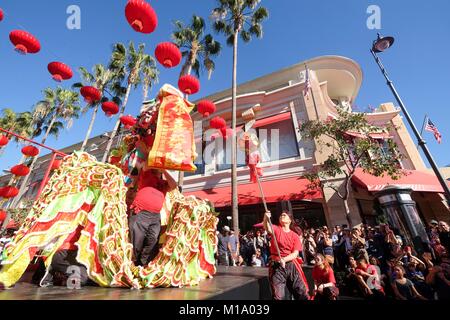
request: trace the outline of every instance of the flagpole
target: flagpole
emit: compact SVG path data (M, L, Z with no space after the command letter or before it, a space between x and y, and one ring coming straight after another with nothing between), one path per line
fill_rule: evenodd
M424 129L428 120L428 116L426 113L425 115L422 128L420 134L420 136L423 136ZM418 143L417 145L417 149L418 149L420 145Z

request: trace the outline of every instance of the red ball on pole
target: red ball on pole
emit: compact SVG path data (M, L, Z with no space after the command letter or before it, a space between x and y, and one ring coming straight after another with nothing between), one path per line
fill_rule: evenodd
M214 129L218 129L219 130L225 127L226 127L226 121L222 118L217 116L210 120L210 127Z

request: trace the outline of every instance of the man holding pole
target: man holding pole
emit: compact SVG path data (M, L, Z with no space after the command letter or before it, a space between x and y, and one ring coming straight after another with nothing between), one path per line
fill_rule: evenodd
M265 229L271 236L271 244L270 248L271 260L269 267L269 279L274 300L283 300L285 296L285 291L286 285L295 300L309 300L307 284L301 265L301 259L297 258L302 248L299 236L295 232L290 229L293 219L289 212L283 210L279 218L279 225L272 225L271 220L271 214L268 210L264 216L263 225Z

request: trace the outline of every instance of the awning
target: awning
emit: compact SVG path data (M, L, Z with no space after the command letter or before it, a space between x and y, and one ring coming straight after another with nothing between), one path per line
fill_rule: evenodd
M287 112L285 113L284 113L269 117L258 120L257 120L253 126L253 128L257 128L266 126L272 124L280 122L291 119L291 112Z
M310 182L304 178L288 178L279 180L265 181L261 182L267 203L277 202L285 200L311 200L324 198L323 197L321 190L314 188L310 188ZM185 196L193 195L205 200L208 200L214 203L215 207L224 207L231 206L231 201L232 197L231 192L231 186L216 188L191 192L185 192ZM262 203L258 185L251 183L238 185L238 197L239 205L248 205Z
M444 192L436 176L428 173L415 170L404 170L404 175L397 180L392 180L389 176L377 177L364 172L361 168L357 168L352 180L357 185L366 189L370 192L375 192L383 190L386 186L398 186L410 188L414 191L423 192L436 192L440 193Z

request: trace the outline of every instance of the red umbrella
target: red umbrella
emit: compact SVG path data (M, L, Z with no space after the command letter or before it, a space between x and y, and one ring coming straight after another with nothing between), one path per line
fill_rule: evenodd
M11 168L11 170L10 170L12 174L20 177L27 176L30 172L30 168L27 166L23 164L19 164Z
M213 113L216 111L216 105L212 102L208 100L201 100L197 105L197 111L203 115L203 117L208 117Z
M115 103L112 101L107 101L103 103L102 104L102 110L105 112L106 116L110 117L113 115L117 114L119 111L119 106Z
M220 130L221 128L226 127L226 121L222 118L217 116L210 120L210 127L214 129L218 129Z
M21 151L25 156L30 157L34 157L38 155L39 153L39 149L31 145L23 147Z
M19 189L15 188L17 187L8 186L6 187L5 187L2 193L2 196L7 199L16 197L19 193Z
M25 31L19 30L15 30L11 32L9 36L11 41L15 47L16 51L17 51L22 54L32 53L36 53L40 51L41 47L39 42L38 39L31 34Z
M137 120L133 117L130 115L126 115L128 116L122 116L120 119L121 123L124 125L125 129L129 129L134 126L137 122Z
M155 55L157 59L164 67L169 68L177 66L181 61L182 55L179 49L174 43L168 42L159 43L155 50Z
M96 103L96 102L100 101L102 96L100 91L96 88L91 86L85 86L80 89L81 96L82 95L87 103L92 104Z
M191 95L197 93L200 89L200 84L199 80L195 77L191 75L185 75L181 77L180 77L178 82L178 86L181 91L186 94Z
M5 135L0 135L0 147L6 146L9 142L9 141L8 137L4 136Z
M58 82L60 82L63 80L68 80L72 78L73 77L73 73L70 67L67 65L61 62L51 62L48 66L48 70L52 75L54 80Z
M158 19L156 14L152 7L146 1L140 0L129 0L126 6L125 11L126 18L131 27L136 31L147 34L152 33L156 28L158 23Z
M0 7L0 21L2 21L4 17L4 14L2 9Z

